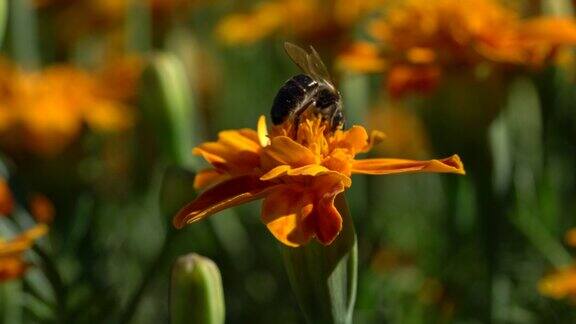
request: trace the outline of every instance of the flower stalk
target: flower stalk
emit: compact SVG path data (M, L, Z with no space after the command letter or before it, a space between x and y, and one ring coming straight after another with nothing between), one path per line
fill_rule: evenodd
M356 296L357 282L357 244L355 231L345 196L341 194L335 198L335 205L343 219L343 230L332 244L324 245L314 241L306 245L294 248L281 244L284 262L292 288L302 311L308 323L333 323L344 324L351 323Z

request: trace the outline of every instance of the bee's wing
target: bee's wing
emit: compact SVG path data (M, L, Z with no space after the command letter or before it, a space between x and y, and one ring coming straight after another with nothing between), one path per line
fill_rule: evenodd
M323 80L327 82L331 85L334 85L329 74L328 70L320 57L319 53L313 48L315 47L310 46L311 54L307 54L308 62L309 69L312 75L318 79Z
M308 56L310 55L306 51L298 46L288 42L284 42L284 48L286 52L293 62L304 72L313 76L313 71L311 71Z

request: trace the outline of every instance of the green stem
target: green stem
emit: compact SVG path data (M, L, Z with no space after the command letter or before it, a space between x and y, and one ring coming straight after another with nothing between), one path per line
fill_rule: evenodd
M44 272L48 280L53 288L56 300L56 313L59 318L59 322L65 323L67 318L66 299L67 291L64 283L56 266L53 262L51 257L44 251L41 248L35 247L34 250L38 255L41 259L44 267Z
M153 261L152 261L142 279L139 286L130 298L119 318L118 324L129 323L134 315L139 304L147 288L154 278L161 265L168 254L170 245L174 236L174 230L170 229L167 234L163 244L159 252Z
M283 257L289 280L304 316L309 323L332 323L347 324L352 322L353 311L356 299L357 281L357 243L353 224L344 195L339 195L336 199L336 205L343 219L343 230L332 244L325 246L314 241L304 246L296 248L282 246Z

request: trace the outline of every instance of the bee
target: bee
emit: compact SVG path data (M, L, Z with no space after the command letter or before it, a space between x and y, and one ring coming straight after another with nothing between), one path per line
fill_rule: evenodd
M329 124L332 131L344 128L345 119L342 110L342 101L340 93L336 88L331 80L327 69L316 50L310 46L310 53L299 47L293 44L286 42L283 47L291 60L305 73L296 75L288 80L284 84L279 90L273 102L271 113L272 122L276 125L281 124L290 118L296 127L299 123L301 115L310 108L321 115Z

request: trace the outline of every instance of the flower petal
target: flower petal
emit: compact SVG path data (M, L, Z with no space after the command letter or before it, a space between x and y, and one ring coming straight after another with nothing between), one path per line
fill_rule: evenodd
M296 247L307 243L314 235L314 222L311 220L310 215L313 209L312 199L302 191L289 185L285 185L270 193L263 202L261 218L273 235L284 244L289 246Z
M350 150L352 155L353 155L362 150L367 146L368 142L368 135L364 127L355 125L348 130L341 133L337 133L337 135L340 135L336 146L339 148L345 148Z
M201 194L193 201L180 210L174 218L173 221L175 227L181 228L187 224L195 222L220 211L234 206L261 198L274 188L274 183L260 181L257 176L239 176L220 183L212 187Z
M194 179L194 188L198 190L204 189L212 185L230 178L230 176L219 171L215 169L206 169L197 173Z
M264 147L269 145L270 143L270 138L268 137L268 133L265 116L261 115L259 119L257 125L257 132L259 141L261 146Z
M271 170L259 178L263 181L268 181L284 176L288 176L295 177L304 176L315 177L325 175L331 175L335 179L336 179L346 187L351 187L351 178L339 172L333 171L323 166L314 164L296 168L292 168L287 165L281 165Z
M465 174L463 165L458 155L454 155L448 158L440 160L431 160L423 161L399 159L376 159L354 160L352 167L352 173L379 175L401 173L424 172L450 173Z

